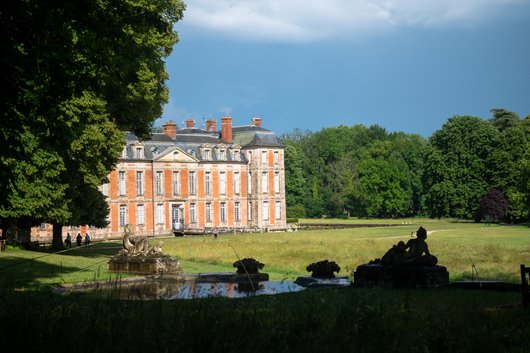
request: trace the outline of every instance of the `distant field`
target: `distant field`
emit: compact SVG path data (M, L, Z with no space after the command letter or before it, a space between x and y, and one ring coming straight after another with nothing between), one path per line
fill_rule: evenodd
M439 264L447 267L451 280L472 279L472 263L476 266L480 279L519 282L518 270L521 263L530 264L530 228L526 226L509 226L454 222L446 220L414 220L410 224L390 227L356 228L332 230L316 230L280 233L268 233L221 235L216 239L208 237L163 238L163 250L181 259L184 271L188 273L222 271L234 271L232 264L239 257L253 257L266 265L263 271L269 273L273 280L293 280L298 276L308 274L305 269L308 264L325 259L337 262L341 267L340 275L351 276L354 269L359 265L380 257L394 244L401 240L407 241L421 224L429 231L428 242L431 252L439 258ZM82 248L59 254L19 250L0 253L0 282L11 281L11 286L22 287L36 287L42 285L88 281L118 276L107 272L107 261L122 245L118 242L103 242L86 249ZM340 223L344 220L332 220Z

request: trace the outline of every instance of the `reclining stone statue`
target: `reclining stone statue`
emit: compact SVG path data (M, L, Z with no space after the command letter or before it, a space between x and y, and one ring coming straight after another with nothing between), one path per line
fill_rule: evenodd
M380 263L385 266L400 265L434 266L438 263L438 259L434 256L430 254L426 241L427 235L426 228L420 227L416 233L416 239L410 239L406 244L402 241L395 245L379 260L376 260L372 263Z

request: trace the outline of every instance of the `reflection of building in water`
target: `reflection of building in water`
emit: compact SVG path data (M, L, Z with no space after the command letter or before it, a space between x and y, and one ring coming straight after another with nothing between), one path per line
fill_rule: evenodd
M216 228L222 231L246 231L281 230L286 228L285 208L284 153L283 145L272 131L262 128L260 118L254 117L251 124L242 126L232 126L232 117L226 116L221 119L221 130L217 129L216 120L207 120L203 128L196 127L194 120L188 119L180 130L174 122L168 122L163 125L163 133L154 133L150 140L142 141L132 134L126 135L126 144L116 168L109 174L109 183L101 186L100 190L107 198L110 210L108 229L89 229L92 237L120 236L126 224L132 224L136 235L159 235L174 232L187 234L209 232ZM65 227L64 232L79 232ZM36 229L34 236L39 234Z

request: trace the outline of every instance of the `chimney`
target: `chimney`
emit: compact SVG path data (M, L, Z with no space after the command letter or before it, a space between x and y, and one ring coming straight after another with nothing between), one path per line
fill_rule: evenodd
M216 120L214 119L210 119L206 121L206 131L211 132L215 132L216 130Z
M262 124L262 122L261 118L256 116L252 118L252 124L256 127L257 127L261 128Z
M186 121L186 127L189 129L193 129L195 127L195 123L194 119L190 118L189 117Z
M176 133L177 127L176 123L172 122L173 121L169 121L163 124L163 131L166 135L172 139L176 139Z
M221 137L222 141L226 142L227 143L232 143L232 118L229 116L225 116L221 118L222 126Z

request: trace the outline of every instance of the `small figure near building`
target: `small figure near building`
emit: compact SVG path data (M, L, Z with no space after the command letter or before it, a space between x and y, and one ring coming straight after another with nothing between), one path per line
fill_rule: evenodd
M214 238L218 238L219 231L217 227L215 227L213 231L213 234Z
M86 247L90 247L91 243L91 239L89 235L89 233L86 233L84 242Z
M72 239L70 233L67 233L67 235L65 241L65 245L67 248L71 248L72 243Z
M81 246L82 244L82 237L80 233L79 232L76 238L76 240L77 246Z

